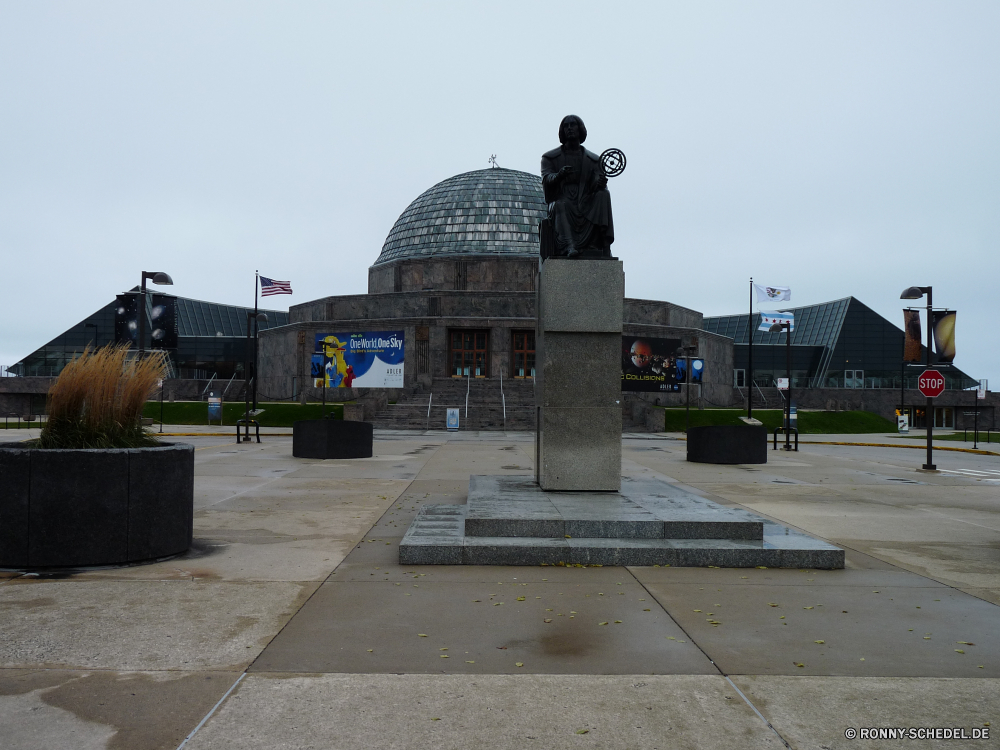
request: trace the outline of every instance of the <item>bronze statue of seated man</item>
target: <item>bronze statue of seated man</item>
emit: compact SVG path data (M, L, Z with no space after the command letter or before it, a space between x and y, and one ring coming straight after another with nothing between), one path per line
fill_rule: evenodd
M554 237L553 255L571 257L610 257L610 246L614 240L614 234L610 194L606 187L608 181L599 156L583 148L582 143L586 140L587 130L582 120L577 115L567 115L558 127L561 146L543 154L541 162L542 186Z

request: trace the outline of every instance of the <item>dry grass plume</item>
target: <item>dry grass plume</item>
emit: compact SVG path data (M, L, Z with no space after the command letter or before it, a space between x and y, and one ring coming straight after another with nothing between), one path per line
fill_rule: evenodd
M126 346L113 345L94 350L88 347L65 367L48 394L48 420L36 444L41 448L123 448L156 445L158 441L142 429L141 420L142 407L157 387L157 381L166 376L167 364L164 352L153 352L138 360Z

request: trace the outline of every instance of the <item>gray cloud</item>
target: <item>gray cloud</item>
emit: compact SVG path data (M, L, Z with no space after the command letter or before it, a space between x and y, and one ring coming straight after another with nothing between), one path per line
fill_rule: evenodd
M896 323L905 286L933 284L938 303L960 309L957 365L1000 384L995 327L1000 229L1000 82L1000 8L994 3L648 3L362 4L209 3L7 3L0 7L0 253L10 278L0 301L0 363L12 363L138 281L142 269L170 271L178 294L240 305L252 300L253 270L294 282L293 302L366 290L366 273L395 219L420 192L455 173L486 167L493 152L502 166L536 172L541 152L555 145L558 120L569 111L585 117L593 150L617 146L629 155L628 171L613 182L617 237L615 251L625 262L629 296L665 299L715 315L745 310L748 277L793 287L796 306L854 295Z

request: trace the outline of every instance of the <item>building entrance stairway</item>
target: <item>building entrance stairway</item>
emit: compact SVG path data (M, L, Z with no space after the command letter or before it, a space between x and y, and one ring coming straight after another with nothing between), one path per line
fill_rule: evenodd
M430 387L422 386L417 390L400 398L397 403L387 405L372 421L375 427L387 429L446 429L447 408L459 408L460 430L501 430L532 431L535 427L534 381L530 379L503 379L502 393L499 379L434 378Z

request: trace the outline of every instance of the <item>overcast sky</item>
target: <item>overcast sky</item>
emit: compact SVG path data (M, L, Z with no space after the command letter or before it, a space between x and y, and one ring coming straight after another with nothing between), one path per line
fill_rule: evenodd
M901 289L933 284L936 304L958 309L956 365L1000 391L1000 42L1000 2L766 2L530 3L134 2L0 2L0 247L5 279L0 299L0 364L12 364L139 281L142 269L168 271L178 295L233 304L253 304L254 271L293 283L294 297L270 297L273 308L330 295L366 292L368 271L396 218L419 193L451 175L486 167L494 152L501 166L537 173L540 154L556 145L560 117L575 112L587 122L589 149L621 148L628 156L628 171L611 182L616 230L614 253L624 261L628 296L667 300L713 315L746 312L749 280L792 286L794 306L855 296L899 326Z

